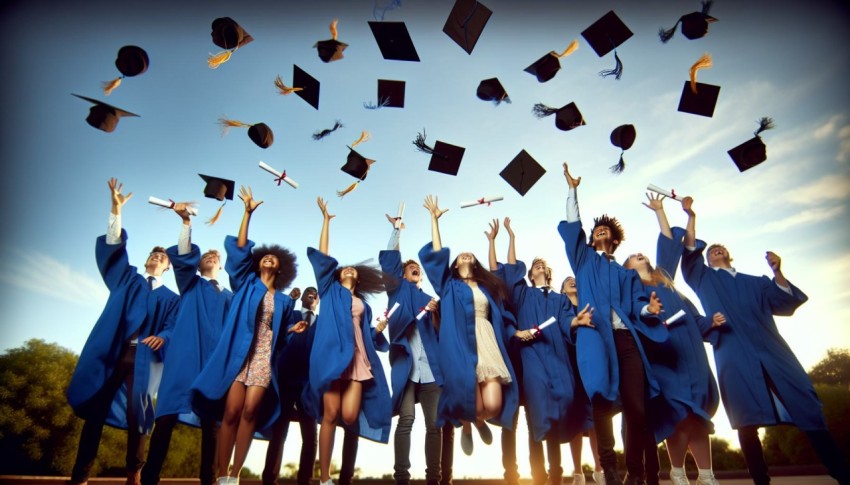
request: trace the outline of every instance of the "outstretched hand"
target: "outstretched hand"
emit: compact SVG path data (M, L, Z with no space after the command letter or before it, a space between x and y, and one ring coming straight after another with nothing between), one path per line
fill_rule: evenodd
M489 241L494 241L498 233L499 229L499 223L498 219L493 219L489 224L490 230L489 232L485 230L484 233Z
M324 220L328 221L335 217L335 215L332 215L328 213L327 206L328 205L327 201L318 196L317 201L318 205L321 211L324 218Z
M771 269L775 273L781 272L781 258L776 254L770 251L766 251L766 259Z
M687 196L681 201L683 211L691 217L695 215L695 214L692 208L693 201L693 197Z
M664 195L647 192L646 196L648 200L648 203L642 201L642 205L654 211L659 211L663 210L663 206L662 202L665 197Z
M122 195L121 191L124 185L115 178L110 178L108 183L111 193L112 202L113 208L120 210L123 205L132 198L132 192L126 195Z
M509 237L513 239L515 236L510 224L511 222L510 218L509 217L505 217L503 223L504 226L508 233Z
M589 302L578 314L573 320L570 327L584 326L591 327L591 328L595 327L592 323L593 308L590 309Z
M438 219L446 212L450 209L440 209L438 205L438 196L427 195L425 201L423 205L431 214L433 218Z
M253 198L252 191L250 187L240 186L239 198L244 202L245 206L245 211L250 214L260 205L264 202L262 201L258 201Z
M663 311L663 306L661 300L657 297L656 292L653 291L650 296L650 302L647 307L648 312L654 315L658 315Z
M397 220L401 218L397 217L393 217L388 214L385 214L385 215L387 219L394 228ZM399 229L405 229L405 225L403 221L399 226Z
M566 180L570 188L576 188L580 185L581 177L576 178L572 177L569 172L568 165L565 161L563 164L563 172Z

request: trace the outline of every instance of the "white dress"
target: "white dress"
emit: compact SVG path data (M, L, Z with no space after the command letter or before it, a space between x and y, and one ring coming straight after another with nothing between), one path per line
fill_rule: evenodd
M475 313L475 324L476 346L478 361L476 372L477 382L482 382L487 379L497 378L503 384L511 383L511 377L503 359L497 342L492 324L489 320L489 302L486 296L477 286L470 285L473 295L473 301Z

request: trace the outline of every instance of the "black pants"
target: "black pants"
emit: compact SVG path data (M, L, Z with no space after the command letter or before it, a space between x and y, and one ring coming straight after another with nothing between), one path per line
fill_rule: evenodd
M154 429L151 436L147 462L142 470L141 479L142 485L155 485L159 482L161 471L167 455L174 427L178 422L178 414L160 416L156 419ZM199 475L201 485L212 485L216 480L215 458L217 425L215 419L201 419L201 426L202 433L201 440L201 457Z
M346 430L344 436L342 455L342 460L338 482L339 485L351 485L353 479L359 440L359 436L354 432Z
M563 472L561 465L560 443L556 440L546 440L547 450L549 461L549 470L547 475L545 459L543 451L543 443L534 441L530 429L528 433L529 459L533 483L537 485L546 484L550 479L552 483L559 483ZM501 435L502 460L504 471L504 477L507 484L515 484L519 483L516 446L516 431L518 419L518 412L514 415L513 430L502 429ZM528 408L524 405L526 421L530 422Z
M82 483L88 480L91 468L97 455L104 425L112 402L122 383L126 385L128 396L132 396L136 345L125 345L115 370L103 387L92 399L90 406L92 410L91 417L85 420L80 436L77 454L71 475L71 483ZM140 431L136 413L136 404L132 398L128 398L127 411L128 434L127 441L126 466L128 473L133 473L141 469L143 464L146 435Z
M300 399L303 389L303 385L299 383L288 383L282 385L281 400L281 414L279 420L274 424L272 436L269 442L265 465L262 475L262 485L271 485L275 483L280 473L283 449L288 433L289 425L296 410L302 439L302 444L297 479L297 485L309 485L312 478L317 449L317 421L305 412Z
M639 349L629 330L614 330L614 339L619 367L619 393L622 406L624 433L624 443L626 466L630 477L643 477L645 472L644 461L644 452L648 431L645 424L646 392L645 372ZM616 471L616 455L614 451L614 438L612 417L616 413L614 403L596 395L592 402L594 426L597 436L600 461L606 474Z
M453 454L454 448L454 428L449 422L443 426L442 431L441 464L441 476L440 485L452 485Z
M827 430L805 431L813 448L828 471L828 473L842 485L850 485L850 470L840 450ZM739 442L751 477L755 485L766 485L770 483L770 478L767 465L764 458L762 445L758 436L758 426L748 426L738 429Z

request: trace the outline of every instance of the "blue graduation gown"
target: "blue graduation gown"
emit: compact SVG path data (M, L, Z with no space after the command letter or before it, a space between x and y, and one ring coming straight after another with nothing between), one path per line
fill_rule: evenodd
M540 289L528 286L525 280L526 267L523 262L501 265L496 274L503 276L508 287L519 330L530 330L552 317L557 321L543 329L541 335L529 342L520 342L520 354L522 362L522 377L524 401L529 413L534 441L553 439L562 443L570 441L575 435L583 431L586 418L586 405L574 403L576 397L574 372L569 357L568 346L573 345L571 333L571 322L575 314L566 296L555 291L549 291L547 295ZM546 437L553 430L553 435Z
M246 360L253 340L257 316L268 288L255 272L252 257L254 242L249 240L243 248L238 247L236 237L227 236L224 244L227 255L225 269L230 278L230 285L234 292L219 340L202 371L193 382L191 390L192 408L197 415L222 419L226 395ZM256 420L255 430L262 430L272 424L278 417L280 394L276 366L273 365L286 342L285 330L293 310L293 300L287 295L275 290L273 316L271 324L272 329L271 380L263 398Z
M76 415L84 419L96 418L96 410L92 399L105 384L116 368L125 344L134 333L138 332L139 341L153 334L169 342L179 303L178 295L164 286L151 291L146 280L129 262L126 249L127 233L123 229L120 244L106 244L106 235L98 237L96 243L96 258L99 271L110 293L105 308L92 330L84 346L67 390L67 398ZM152 429L154 418L153 397L156 393L161 373L163 351L154 352L147 345L139 344L136 350L134 369L133 401L141 404L136 407L138 422L142 432L147 433ZM105 423L123 429L127 429L127 389L123 384L114 397Z
M320 422L323 414L323 396L333 381L339 379L354 357L354 337L351 311L352 293L334 278L334 273L339 265L337 260L313 248L308 248L307 253L314 270L319 297L322 302L322 310L315 324L316 330L310 357L309 382L303 393L305 409ZM391 399L388 385L377 351L387 351L389 344L385 337L371 326L372 314L370 306L364 301L364 311L361 321L361 329L364 345L374 378L363 382L363 391L356 431L361 437L383 443L388 443L391 424Z
M782 423L794 424L805 431L826 430L821 403L807 374L778 330L772 315L789 316L807 300L807 295L791 284L792 294L786 293L765 275L760 277L739 273L735 277L724 269L715 270L706 266L702 253L707 245L699 239L694 252L685 248L681 265L685 280L698 296L707 315L722 312L726 317L726 323L708 332L708 340L713 346L721 396L732 426L735 430L745 426L767 426ZM781 403L769 389L765 377L769 377L781 397Z
M233 295L231 291L223 288L220 292L207 280L196 273L201 260L201 252L198 246L193 244L189 253L180 256L177 246L170 247L166 251L173 265L176 283L181 297L171 341L164 362L163 378L158 392L156 412L157 417L166 415L179 414L182 422L199 426L198 418L192 413L190 388L194 380L203 368L218 342Z
M437 427L448 421L456 427L460 426L460 420L474 421L476 417L476 393L477 379L475 371L478 359L475 332L475 316L472 291L468 285L462 281L454 279L451 274L449 249L445 247L435 252L431 243L427 243L419 252L419 258L429 279L440 298L441 316L439 335L439 362L444 382L438 405ZM519 404L519 393L516 376L508 355L506 343L513 329L506 330L506 321L512 323L502 304L497 304L484 288L479 288L488 298L490 310L490 318L500 352L511 377L511 382L503 387L503 404L501 414L488 421L509 430L513 429L513 419Z
M584 308L588 303L594 310L592 320L595 327L580 326L576 332L576 348L579 371L587 394L590 400L597 394L610 401L617 401L619 392L619 371L610 312L614 310L631 333L640 352L644 366L650 399L658 396L660 390L645 354L638 332L654 342L662 342L668 338L667 331L655 316L640 316L641 309L650 302L635 270L627 270L620 265L601 256L586 244L587 238L580 221L572 222L562 221L557 228L565 244L566 254L575 274L578 290L579 308Z
M646 292L654 291L664 306L665 314L668 318L681 310L685 311L685 316L668 326L669 339L662 343L646 342L645 347L653 372L660 385L663 398L652 401L647 409L649 422L658 443L672 434L678 424L692 413L703 420L707 428L713 432L711 420L719 404L719 394L716 382L710 368L703 343L702 332L712 325L710 320L700 314L676 291L668 287L647 285ZM670 278L674 278L681 258L684 229L673 228L673 239L659 233L656 260L657 268L664 270Z
M382 270L399 281L398 287L388 288L388 304L391 309L398 302L399 307L389 320L388 327L390 338L390 346L389 355L391 366L392 400L392 416L398 415L402 398L413 365L412 354L407 333L411 325L416 325L436 384L442 386L443 379L438 362L439 351L437 333L432 323L430 311L420 320L416 321L416 316L430 301L432 297L413 284L404 279L400 252L395 250L384 250L379 253L379 260Z
M278 368L278 374L282 386L289 384L296 384L305 385L309 378L309 365L311 348L315 337L316 328L315 319L313 323L301 333L294 333L288 334L286 345L281 354L277 364ZM294 310L287 329L296 323L304 320L303 310Z

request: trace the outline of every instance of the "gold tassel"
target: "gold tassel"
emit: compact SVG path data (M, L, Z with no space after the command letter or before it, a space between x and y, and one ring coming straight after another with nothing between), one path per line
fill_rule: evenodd
M345 189L341 191L337 191L337 195L341 198L345 196L347 194L351 192L356 189L360 181L356 181L358 182L355 182Z
M227 119L226 117L218 118L218 123L222 129L222 137L226 134L230 128L235 127L248 127L252 126L252 125L235 120Z
M214 55L210 54L207 62L210 69L216 69L222 64L228 61L232 55L232 51L226 50Z
M338 25L338 19L333 19L329 27L331 35L333 40L337 40L338 36L337 23Z
M219 219L222 214L223 210L225 204L222 204L218 209L214 215L208 220L207 219L206 224L210 225L214 225Z
M557 57L562 58L570 55L578 49L579 45L578 40L573 40L563 52L559 54L554 51L551 52Z
M119 77L111 81L104 82L102 83L103 87L104 95L109 96L113 90L120 86L123 77Z
M712 67L712 59L710 54L706 53L695 63L691 66L690 71L690 83L691 91L695 94L697 94L697 83L696 79L697 75L697 71L704 68L708 68Z
M355 142L351 144L351 148L353 148L360 144L360 143L365 142L369 140L371 136L369 132L367 131L363 131L360 137Z
M285 96L290 94L294 92L302 91L304 89L300 87L287 87L284 83L281 77L278 75L275 80L274 83L278 89L280 94Z

